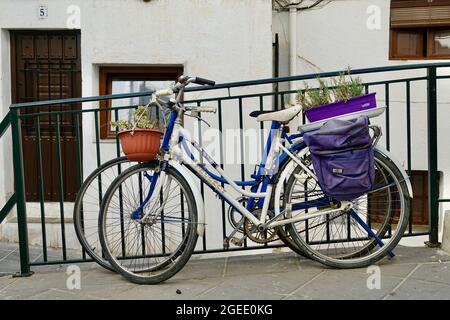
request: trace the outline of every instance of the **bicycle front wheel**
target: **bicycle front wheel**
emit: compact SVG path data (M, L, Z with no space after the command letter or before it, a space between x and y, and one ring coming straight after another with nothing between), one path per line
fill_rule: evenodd
M197 232L198 217L196 205L193 194L187 182L179 172L170 166L164 173L157 172L157 164L147 163L134 166L125 171L116 178L106 193L102 205L99 218L100 241L106 257L115 270L134 283L143 284L155 284L166 280L173 276L186 264L194 249L198 237ZM161 190L158 194L150 190Z
M389 159L375 150L375 180L373 189L365 195L353 200L351 209L307 218L320 210L327 210L325 206L320 208L314 207L292 212L293 217L301 216L306 219L286 226L293 240L309 257L326 265L337 268L356 268L368 266L383 258L398 244L408 224L410 211L408 189L399 168ZM297 203L322 198L323 194L318 184L306 175L301 167L296 167L286 185L284 201L285 206L293 206Z

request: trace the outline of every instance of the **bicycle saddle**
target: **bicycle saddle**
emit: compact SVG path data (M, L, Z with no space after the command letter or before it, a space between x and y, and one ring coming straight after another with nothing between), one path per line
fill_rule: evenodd
M251 118L252 117L257 118L257 121L261 122L264 121L276 121L284 123L286 123L290 121L301 112L302 108L300 105L296 105L282 110L276 111L254 111L249 114Z

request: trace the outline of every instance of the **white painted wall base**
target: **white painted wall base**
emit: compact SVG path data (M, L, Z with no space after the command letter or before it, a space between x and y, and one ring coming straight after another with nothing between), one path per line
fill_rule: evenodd
M46 240L48 248L62 248L61 226L59 222L53 222L51 223L46 223ZM0 225L0 242L8 243L18 243L18 231L16 222L14 221ZM42 246L42 228L41 223L34 220L32 222L28 222L28 237L30 246ZM66 244L66 248L69 249L81 250L81 247L76 236L73 225L72 223L65 223Z
M446 210L448 211L445 211L443 219L443 229L442 240L441 249L450 254L450 210Z

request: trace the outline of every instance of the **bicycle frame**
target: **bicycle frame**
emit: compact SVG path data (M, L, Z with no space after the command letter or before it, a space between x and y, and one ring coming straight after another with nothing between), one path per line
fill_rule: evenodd
M341 201L338 206L330 206L330 198L325 196L321 198L290 204L285 208L281 208L280 201L282 193L282 187L294 165L300 166L308 177L318 182L314 173L303 162L301 158L308 150L302 138L303 132L288 136L284 130L284 125L277 121L273 121L259 168L256 174L251 175L253 180L245 181L233 181L197 142L190 140L186 131L182 126L181 118L186 110L180 103L184 88L191 80L178 86L179 91L176 99L171 101L172 105L166 130L161 148L163 156L159 169L152 176L146 175L150 182L149 194L133 214L131 219L140 219L139 214L154 194L160 194L162 186L166 183L166 170L173 161L185 166L189 170L216 193L220 198L253 223L261 231L344 210L348 212L353 216L357 215L353 210L353 205L351 201ZM222 184L227 184L243 196L249 197L245 207L226 191ZM210 171L189 152L188 143L198 151L201 157L207 161L219 175L217 175ZM298 210L310 209L319 207L325 207L307 215L300 215L292 218L291 213ZM369 226L355 216L354 219L366 229L369 235L377 240L378 245L382 246L383 242L375 235L371 234ZM272 195L274 195L274 217L267 219ZM270 175L274 161L278 162L283 171ZM167 185L163 191L163 199L167 199L171 181L170 176ZM157 217L162 213L164 201L152 216ZM259 219L252 212L256 205L261 211ZM410 192L411 188L406 172L402 172ZM164 90L161 95L171 95L173 90ZM284 145L283 141L287 141L291 144L288 149ZM155 94L152 98L152 102L158 103ZM147 212L141 219L146 219L151 212ZM250 191L245 190L242 186L250 186ZM161 178L161 182L156 187L156 182ZM204 212L200 221L204 221ZM238 231L238 225L232 234ZM282 220L277 219L285 215Z
M164 153L164 158L161 163L161 171L153 175L149 193L158 195L166 182L165 170L169 161L175 159L184 165L195 175L208 186L222 199L257 226L262 225L269 227L287 224L307 219L303 217L299 217L275 221L281 214L285 213L285 208L274 207L276 216L267 221L268 212L274 185L277 175L267 175L276 160L282 167L290 158L304 169L311 178L317 180L314 174L293 154L305 148L301 133L289 136L285 132L281 123L273 121L262 159L257 172L251 176L253 180L245 181L233 181L197 142L189 140L186 130L181 126L181 120L182 111L171 111L161 149ZM302 202L289 209L295 211L329 204L329 199L325 197L318 199ZM222 187L222 183L230 185L233 189L242 195L248 197L248 202L245 207L232 196ZM194 147L199 153L213 168L219 175L215 174L206 168L204 164L198 162L189 150L188 144ZM316 213L317 216L331 213L343 209L341 208L326 210L322 210ZM261 210L261 214L258 219L252 212L256 204ZM163 193L164 199L170 187L170 180ZM287 149L283 144L284 139L292 145ZM151 196L147 196L140 209L142 209ZM250 191L239 188L243 186L251 186ZM161 183L155 188L157 179L161 179ZM154 215L158 215L163 205ZM151 213L147 213L142 219L146 218Z

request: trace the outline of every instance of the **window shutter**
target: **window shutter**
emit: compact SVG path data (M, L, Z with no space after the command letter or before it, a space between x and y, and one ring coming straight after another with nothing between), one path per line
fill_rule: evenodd
M417 27L429 27L450 26L450 0L391 0L391 28Z

